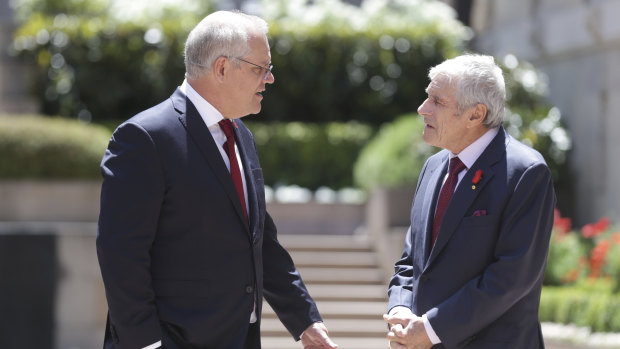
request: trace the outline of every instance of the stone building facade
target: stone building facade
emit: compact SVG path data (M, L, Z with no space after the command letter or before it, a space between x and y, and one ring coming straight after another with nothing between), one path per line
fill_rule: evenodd
M470 15L470 24L475 33L475 38L472 44L476 51L502 57L508 53L531 62L549 77L550 102L559 107L573 140L573 146L569 159L574 181L574 202L572 216L578 225L598 220L602 216L606 216L616 223L620 222L620 166L618 150L620 146L620 117L615 115L620 109L620 22L617 17L620 12L620 0L474 0Z

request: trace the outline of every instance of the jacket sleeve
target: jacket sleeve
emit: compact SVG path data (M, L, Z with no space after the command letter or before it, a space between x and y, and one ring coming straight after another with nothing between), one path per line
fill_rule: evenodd
M101 194L101 204L96 244L98 257L107 297L111 332L118 348L132 349L145 347L162 339L162 332L156 312L150 272L150 249L156 234L157 223L164 192L164 179L155 144L147 132L138 125L129 123L120 126L113 135L101 163L103 182Z
M489 325L539 285L543 277L553 219L553 211L556 200L548 167L543 163L536 163L525 170L519 179L503 212L494 253L493 262L486 267L482 274L466 283L449 298L426 313L433 328L446 347L457 347L458 342L474 334Z
M414 282L413 269L412 244L413 238L411 225L406 234L403 252L401 257L395 264L395 272L390 281L388 288L388 312L396 306L403 306L412 309L413 305L413 280ZM420 173L416 187L414 199L417 194L421 183L428 168L429 160L427 160L424 165Z
M295 339L299 340L303 331L313 323L323 321L314 301L309 294L304 283L289 254L280 244L277 239L276 227L270 215L266 213L264 233L263 252L264 280L264 297L274 310L282 322Z

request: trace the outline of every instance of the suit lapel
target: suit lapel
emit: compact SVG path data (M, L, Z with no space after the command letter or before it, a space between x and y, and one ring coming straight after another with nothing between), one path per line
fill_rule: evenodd
M195 107L184 94L177 89L171 98L175 108L179 113L178 118L189 134L214 173L235 208L240 219L246 222L245 215L235 188L229 171L228 171L217 146L209 130ZM246 223L247 234L250 234L249 228Z
M253 170L248 157L247 151L253 147L253 144L248 144L249 140L243 137L243 132L238 128L236 122L235 124L234 130L239 150L245 177L247 190L247 195L246 199L248 202L249 210L248 215L250 230L254 236L254 231L253 227L255 227L257 222L258 204L256 185L252 171Z
M484 188L494 176L492 165L501 159L505 151L505 133L501 127L498 134L468 171L458 185L444 215L444 219L440 228L436 242L428 259L427 266L431 264L437 256L449 241L452 235L456 230L469 208ZM472 189L472 181L475 174L478 170L482 170L483 175L479 182ZM433 199L433 203L437 202Z

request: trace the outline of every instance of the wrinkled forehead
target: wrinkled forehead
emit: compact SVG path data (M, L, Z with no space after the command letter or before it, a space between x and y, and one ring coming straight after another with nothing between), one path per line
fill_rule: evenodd
M446 95L453 96L456 88L456 79L448 75L440 74L434 77L431 81L426 89L427 94L442 95Z

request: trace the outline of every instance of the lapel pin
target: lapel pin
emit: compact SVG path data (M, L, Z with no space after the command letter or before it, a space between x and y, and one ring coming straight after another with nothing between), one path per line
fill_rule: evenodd
M477 170L472 180L473 185L472 186L472 190L475 190L476 188L476 184L478 184L478 183L482 177L483 172L480 168L479 170Z

